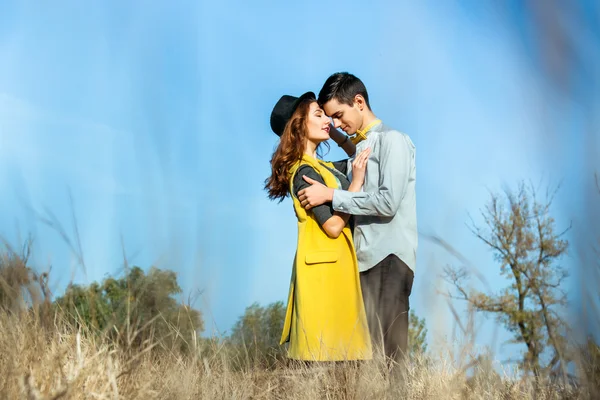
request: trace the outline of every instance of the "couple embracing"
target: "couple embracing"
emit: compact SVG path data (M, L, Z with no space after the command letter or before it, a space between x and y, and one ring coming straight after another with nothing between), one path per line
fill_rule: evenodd
M415 181L415 147L408 136L384 124L371 110L367 91L361 80L349 73L335 73L328 78L318 95L308 92L298 97L283 95L272 110L270 122L272 130L281 138L271 160L271 174L265 185L269 198L282 200L290 194L298 221L298 237L281 344L289 342L288 358L307 361L372 360L374 350L382 351L390 360L400 361L407 351L409 298L413 284L417 244ZM319 158L319 147L331 137L350 157L346 160L326 162Z

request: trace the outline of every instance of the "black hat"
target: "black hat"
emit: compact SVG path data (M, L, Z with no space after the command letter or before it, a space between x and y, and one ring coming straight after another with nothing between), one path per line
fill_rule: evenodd
M283 95L275 105L271 114L270 123L272 129L274 133L281 137L287 123L290 119L298 106L303 100L310 99L316 99L314 92L307 92L299 97L296 97L288 95Z

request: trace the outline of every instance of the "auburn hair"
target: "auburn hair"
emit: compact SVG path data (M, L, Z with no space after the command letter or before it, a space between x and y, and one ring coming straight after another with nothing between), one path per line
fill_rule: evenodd
M270 161L271 167L271 174L265 181L265 185L264 189L268 192L268 197L272 200L278 199L281 203L289 193L291 175L290 170L296 162L301 160L306 149L306 143L308 136L308 132L307 123L310 105L317 100L313 99L306 99L299 104L289 121L287 123L281 136L279 145L273 154Z

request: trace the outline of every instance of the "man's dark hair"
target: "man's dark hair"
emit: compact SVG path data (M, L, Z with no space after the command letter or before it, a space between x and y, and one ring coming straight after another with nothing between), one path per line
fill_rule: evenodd
M367 106L370 110L370 105L367 91L365 86L361 80L355 76L347 72L339 72L331 75L326 81L318 95L318 102L321 107L329 101L335 99L340 103L352 106L356 95L359 94L364 98Z

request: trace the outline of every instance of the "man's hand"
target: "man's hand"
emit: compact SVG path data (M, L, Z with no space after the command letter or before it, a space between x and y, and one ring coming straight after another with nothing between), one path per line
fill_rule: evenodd
M304 175L303 179L311 185L311 186L302 190L298 194L298 198L300 201L302 206L307 210L317 206L333 200L333 189L326 186Z

